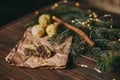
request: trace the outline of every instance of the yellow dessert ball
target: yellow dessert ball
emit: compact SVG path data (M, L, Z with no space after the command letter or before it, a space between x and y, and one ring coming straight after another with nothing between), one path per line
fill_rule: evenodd
M32 29L32 34L36 36L36 37L40 37L44 36L46 32L45 33L45 28L41 27L38 23L37 25L34 25Z
M45 28L50 24L50 15L48 14L44 14L40 16L38 21L41 26Z
M57 25L55 24L50 24L48 27L47 25L46 32L47 33L49 37L51 37L55 35L57 31Z

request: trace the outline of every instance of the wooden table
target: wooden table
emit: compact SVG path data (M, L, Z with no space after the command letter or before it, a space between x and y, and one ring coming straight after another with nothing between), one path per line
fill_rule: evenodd
M1 28L0 29L0 80L120 80L120 74L116 72L105 72L99 73L93 69L88 67L88 68L76 66L75 65L71 68L68 68L64 70L46 70L34 69L22 68L14 66L13 66L9 64L5 61L5 57L7 56L9 52L16 44L21 38L23 34L26 29L24 26L28 21L32 20L35 16L35 14L33 13L31 13L27 15L10 23L6 25ZM81 62L84 64L86 64L93 67L96 65L94 62L81 58L82 59L78 61Z

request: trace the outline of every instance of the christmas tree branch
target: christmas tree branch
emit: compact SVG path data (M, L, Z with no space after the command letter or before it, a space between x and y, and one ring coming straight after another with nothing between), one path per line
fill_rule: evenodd
M80 35L90 46L94 46L95 43L88 37L86 33L83 32L83 31L76 27L71 25L64 21L54 16L51 18L55 21L64 25L68 28L74 31Z

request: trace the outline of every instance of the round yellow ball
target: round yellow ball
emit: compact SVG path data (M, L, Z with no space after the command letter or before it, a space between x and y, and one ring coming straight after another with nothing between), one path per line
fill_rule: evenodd
M47 25L46 32L47 33L49 37L51 37L55 35L57 31L57 25L55 24L50 24L48 27Z
M35 24L32 28L32 34L36 36L37 37L41 37L45 35L46 34L45 29L46 28L41 27L38 23L36 26Z
M50 23L50 15L48 14L44 14L40 16L38 21L41 26L42 27L46 28Z

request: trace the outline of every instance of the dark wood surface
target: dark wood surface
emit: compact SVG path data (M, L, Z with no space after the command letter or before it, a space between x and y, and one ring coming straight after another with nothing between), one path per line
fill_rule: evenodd
M72 68L68 68L63 70L46 70L34 69L22 68L14 66L13 66L9 64L5 61L5 57L9 54L10 51L16 44L21 38L23 34L26 29L24 26L26 23L27 22L33 19L35 15L34 13L31 13L27 15L10 23L6 25L1 28L0 29L0 80L120 80L120 74L117 72L105 72L99 73L92 68L93 67L95 67L95 62L90 61L86 59L80 58L82 59L78 61L82 63L82 64L86 64L91 67L86 68L77 66L74 65Z

